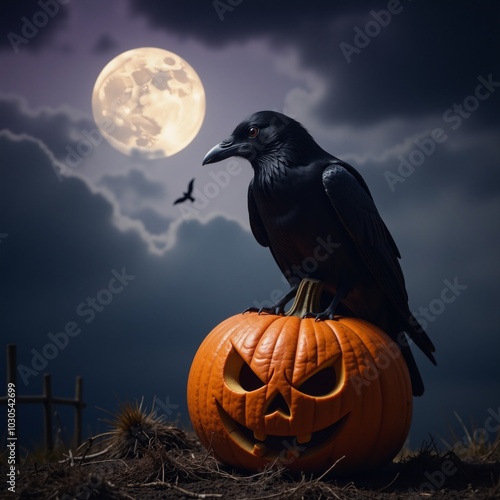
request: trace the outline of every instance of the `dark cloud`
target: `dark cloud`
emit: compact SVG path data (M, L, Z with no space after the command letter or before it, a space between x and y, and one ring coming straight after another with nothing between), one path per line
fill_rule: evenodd
M328 68L332 69L330 83L327 93L333 97L316 109L327 119L332 117L360 122L409 115L417 116L437 111L442 113L455 102L460 102L467 96L473 93L477 85L476 78L480 75L486 76L491 73L500 80L500 66L494 54L500 47L500 41L495 34L498 28L499 6L480 2L473 5L469 2L457 2L452 10L443 4L425 4L400 2L401 12L393 16L386 28L382 28L379 35L369 39L368 45L358 54L354 54L349 64L343 56L337 60L335 69L323 59L324 72L328 75ZM344 41L353 45L356 27L366 32L367 23L374 21L371 9L336 40L336 46ZM491 121L496 113L491 109L488 115Z
M40 0L36 2L32 0L19 0L10 2L2 2L0 8L0 50L10 50L16 53L27 50L31 51L39 49L49 44L55 32L65 25L68 16L67 1L61 2L57 0Z
M313 111L326 122L334 123L343 122L357 124L404 116L420 116L441 110L473 93L478 75L486 77L491 73L496 81L500 81L500 39L498 35L500 6L494 3L462 1L454 3L453 10L444 4L424 4L403 0L383 3L375 6L372 2L305 2L265 1L241 2L231 7L231 2L185 2L181 3L132 0L133 12L143 14L153 26L216 46L220 46L242 42L255 38L265 38L275 46L291 46L298 52L302 69L317 72L324 80L323 93ZM498 105L483 115L483 119L496 120ZM387 15L389 4L393 13Z
M160 3L150 0L131 0L132 15L140 14L145 16L153 27L167 28L185 37L197 38L213 46L222 46L260 36L278 41L282 38L288 40L297 37L299 44L319 20L324 21L332 17L332 9L330 5L320 0L313 0L309 2L287 2L280 0L273 2L258 0L251 2L198 2L194 0L188 0L179 5L172 0ZM349 2L336 2L337 12L344 12ZM352 8L355 12L363 9L363 4L358 2Z
M30 108L29 104L21 96L0 94L0 130L5 129L17 134L25 134L41 140L65 166L70 168L85 159L77 151L78 147L84 141L89 143L91 148L95 147L88 141L88 134L94 134L99 141L103 140L102 135L97 131L95 123L91 119L76 111L66 107L62 107L58 109L53 109L46 107L35 109ZM88 154L88 149L84 152Z
M500 134L500 129L492 129L490 136L473 135L469 136L465 130L458 134L448 133L446 142L438 144L432 142L430 134L426 134L410 144L405 151L380 163L370 161L358 168L363 174L382 209L393 210L405 205L414 207L430 204L434 200L451 193L465 205L480 203L499 197L500 172L497 166L500 153L500 143L491 139L494 134ZM417 144L419 144L430 153L424 153Z
M174 219L164 216L157 211L146 205L150 201L165 200L166 196L166 190L163 184L149 180L142 172L136 170L132 170L126 175L105 175L98 180L97 185L102 186L113 193L114 198L118 201L121 213L130 217L143 223L145 228L149 233L154 235L165 234L168 230Z
M140 220L143 224L148 233L155 235L159 235L167 233L167 232L171 226L173 219L164 216L152 208L145 207L137 210L131 213L130 215L133 219ZM162 247L157 247L161 250Z
M123 200L128 199L132 204L137 205L145 197L147 198L160 199L164 198L166 191L163 185L148 179L141 171L135 170L131 170L126 176L122 175L106 175L102 176L98 183L113 192L118 200Z
M96 42L92 50L93 52L102 54L107 53L117 48L118 44L109 34L102 34Z
M64 107L59 109L54 109L47 107L36 109L29 108L28 102L16 95L0 95L0 130L4 129L14 134L28 136L40 141L50 151L54 175L60 182L63 178L61 173L69 173L84 163L104 140L93 121L72 109ZM116 200L120 214L141 222L148 233L154 235L165 235L169 229L173 219L163 215L149 206L148 202L162 201L167 195L163 184L150 180L139 170L132 170L126 175L105 175L97 182L97 186L102 186L109 192L112 199Z

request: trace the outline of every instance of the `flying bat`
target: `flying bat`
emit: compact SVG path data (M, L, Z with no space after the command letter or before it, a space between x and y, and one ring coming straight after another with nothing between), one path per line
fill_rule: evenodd
M185 202L189 200L192 202L196 201L195 200L192 195L194 182L194 177L189 183L187 191L188 192L184 192L182 197L178 198L173 204L177 204Z

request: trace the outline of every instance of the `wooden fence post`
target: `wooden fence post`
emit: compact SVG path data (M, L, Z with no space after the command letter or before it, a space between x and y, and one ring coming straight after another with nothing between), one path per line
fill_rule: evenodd
M52 422L52 398L51 375L49 374L44 374L44 410L45 419L44 417L45 433L45 443L47 452L51 453L53 449Z
M13 383L17 390L16 379L16 344L8 344L7 347L7 383Z
M80 375L76 377L75 392L74 398L53 397L52 391L51 374L44 374L43 379L43 394L27 396L18 394L18 388L16 384L16 344L8 344L6 352L7 364L7 383L13 383L16 387L16 404L33 404L42 403L44 407L44 436L46 452L51 453L54 447L53 440L53 417L54 405L69 405L75 408L73 443L76 448L81 444L82 438L82 415L85 404L83 400L83 379ZM0 405L7 404L9 399L7 395L0 397Z
M82 438L82 410L84 406L83 399L83 379L81 376L77 376L76 380L75 393L75 410L74 433L74 445L75 449L81 444Z

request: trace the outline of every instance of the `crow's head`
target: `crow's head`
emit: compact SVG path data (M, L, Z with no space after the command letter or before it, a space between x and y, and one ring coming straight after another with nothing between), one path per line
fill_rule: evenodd
M206 155L203 161L203 165L220 161L233 156L243 157L249 161L256 170L263 169L269 166L275 166L277 163L286 167L291 167L308 161L310 157L324 151L320 148L302 125L293 119L281 113L273 111L261 111L253 114L238 125L229 138L214 146Z

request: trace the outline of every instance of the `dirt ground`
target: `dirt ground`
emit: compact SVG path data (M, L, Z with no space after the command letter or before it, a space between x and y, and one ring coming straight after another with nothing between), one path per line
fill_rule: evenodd
M283 468L275 466L258 473L248 473L227 468L220 464L191 437L188 448L175 448L168 450L159 442L152 443L134 458L116 458L114 453L88 454L88 458L76 457L40 464L35 462L21 467L15 494L8 493L5 480L0 486L0 498L39 499L152 499L220 498L225 499L349 499L359 498L392 499L442 498L479 499L500 498L500 461L489 456L473 460L462 460L452 452L442 453L431 447L427 447L401 461L392 463L380 470L361 476L335 478L334 471L323 477L293 476ZM5 478L6 468L2 467L1 476Z

